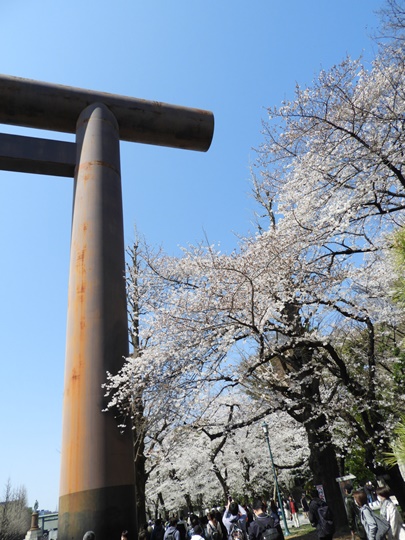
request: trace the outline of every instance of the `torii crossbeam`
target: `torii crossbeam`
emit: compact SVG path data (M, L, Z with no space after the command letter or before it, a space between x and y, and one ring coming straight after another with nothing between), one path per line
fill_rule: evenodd
M123 140L206 152L211 144L214 125L212 113L200 110L0 75L0 123L65 132L76 133L76 143L0 134L0 169L60 176L74 176L74 190L68 304L59 513L58 540L80 540L88 529L96 532L96 540L112 540L119 537L122 529L128 529L132 540L138 535L136 522L132 434L129 428L121 435L111 413L102 413L105 406L102 385L106 377L106 371L117 372L128 353L128 339L121 184L120 172L119 139Z

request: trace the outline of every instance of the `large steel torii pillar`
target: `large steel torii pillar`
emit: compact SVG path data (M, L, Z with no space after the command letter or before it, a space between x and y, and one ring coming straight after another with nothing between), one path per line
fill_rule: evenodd
M119 148L119 139L136 142L201 151L207 151L212 140L214 123L212 113L205 111L0 75L0 123L58 131L76 133L76 143L72 143L12 135L0 134L0 169L60 176L74 176L74 192L68 301L67 331L58 536L58 540L80 540L88 529L96 532L96 540L118 540L122 529L129 529L131 540L136 538L136 525L132 436L130 428L121 435L112 414L101 412L105 405L102 386L107 370L116 374L128 352L123 225Z

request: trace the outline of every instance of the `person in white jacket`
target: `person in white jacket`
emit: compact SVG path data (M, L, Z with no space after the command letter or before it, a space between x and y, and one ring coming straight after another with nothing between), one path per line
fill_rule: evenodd
M388 540L405 540L405 530L403 527L403 521L401 515L395 505L390 498L390 492L389 488L385 487L378 487L376 491L377 497L381 504L380 511L380 515L384 517L390 524L391 528L388 534Z

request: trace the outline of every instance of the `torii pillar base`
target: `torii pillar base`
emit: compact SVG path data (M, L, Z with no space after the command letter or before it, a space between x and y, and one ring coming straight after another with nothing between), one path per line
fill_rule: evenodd
M68 303L68 309L60 492L58 530L58 540L80 540L87 530L95 531L96 540L110 540L120 537L122 529L128 529L131 538L136 538L133 447L131 425L121 434L112 412L102 412L106 405L102 385L106 379L106 372L117 373L128 353L127 320L123 227L118 125L114 116L104 104L96 103L86 108L80 116L77 125L77 163L75 180Z

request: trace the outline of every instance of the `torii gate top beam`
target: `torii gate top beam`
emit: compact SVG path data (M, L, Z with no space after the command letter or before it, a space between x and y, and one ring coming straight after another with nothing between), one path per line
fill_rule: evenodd
M118 120L120 140L207 152L212 140L214 124L213 114L207 111L117 95L36 81L0 74L0 123L71 133L76 133L76 122L81 112L89 105L96 102L104 103Z

